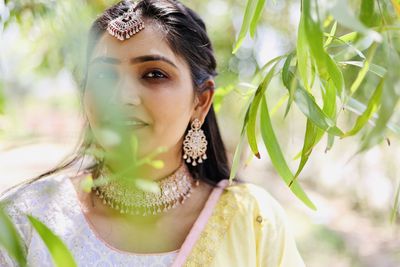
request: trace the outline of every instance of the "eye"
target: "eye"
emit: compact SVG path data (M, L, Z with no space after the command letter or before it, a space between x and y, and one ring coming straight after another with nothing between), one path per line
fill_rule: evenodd
M94 88L99 88L99 89L103 88L107 88L111 86L114 86L118 80L118 75L115 71L107 69L103 69L99 68L100 69L93 69L90 73L88 79L88 83L89 87Z
M104 79L106 76L107 75L103 72L98 72L95 74L95 78L100 79Z
M164 79L168 78L164 73L158 70L154 70L152 71L151 71L144 75L145 78L156 79Z

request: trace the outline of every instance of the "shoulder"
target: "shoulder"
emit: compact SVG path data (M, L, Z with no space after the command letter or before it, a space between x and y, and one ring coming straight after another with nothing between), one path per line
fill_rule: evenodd
M236 196L236 198L239 198L244 201L250 202L256 205L261 209L265 210L272 209L280 208L276 206L280 206L276 199L264 188L258 185L252 183L246 182L241 183L235 183L226 187L225 189Z
M271 266L304 267L305 265L298 251L294 237L288 223L288 219L284 210L275 198L265 189L257 185L249 183L234 184L226 189L233 194L237 200L237 205L243 212L241 218L247 217L252 217L252 223L241 229L250 229L254 231L256 243L256 256L260 266Z
M43 200L45 201L57 196L57 200L66 193L63 191L68 191L71 181L74 185L82 179L80 178L87 175L87 169L90 169L96 162L94 158L87 156L81 161L77 161L57 172L38 179L32 179L23 181L22 183L11 188L0 194L0 203L6 206L8 202L16 205L24 203L33 204L32 202L39 203Z
M39 206L44 206L62 190L61 185L64 183L68 176L65 174L54 174L41 178L37 180L28 180L6 191L0 195L0 201L7 211L14 212L18 211L21 212L28 212L34 209Z
M274 224L279 223L285 218L285 214L284 210L277 200L264 188L258 185L247 182L242 183L236 183L227 187L226 191L235 196L236 202L239 209L246 213L251 213L255 218L255 220L260 221L261 219L266 220L270 223Z
M25 250L27 248L32 236L32 227L30 224L26 215L29 214L37 217L41 217L40 215L44 214L50 210L49 207L55 204L57 200L54 196L58 194L57 191L65 176L61 175L53 175L34 181L28 182L30 181L25 182L10 189L0 195L0 208L11 220L18 233L24 242Z

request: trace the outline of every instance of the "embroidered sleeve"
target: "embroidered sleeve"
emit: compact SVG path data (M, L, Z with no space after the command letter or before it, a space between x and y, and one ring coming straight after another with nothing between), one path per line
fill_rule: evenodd
M280 205L267 191L260 187L256 186L252 186L252 191L257 201L258 208L255 209L254 220L256 232L257 262L257 266L268 267L304 267L305 265L298 251L293 234L290 229L286 215L283 209Z
M0 266L3 267L16 267L18 266L8 255L4 249L0 249Z

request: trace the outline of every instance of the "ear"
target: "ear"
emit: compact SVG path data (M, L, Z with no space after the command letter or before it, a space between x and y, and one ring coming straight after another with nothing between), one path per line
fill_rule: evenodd
M206 89L202 92L201 93L197 93L195 97L195 105L191 120L192 121L196 118L197 118L203 123L207 114L208 114L210 108L213 101L214 91L215 87L215 83L212 79L208 79L203 85Z

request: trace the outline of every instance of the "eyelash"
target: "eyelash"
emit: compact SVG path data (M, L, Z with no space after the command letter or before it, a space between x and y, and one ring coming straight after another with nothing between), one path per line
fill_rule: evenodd
M158 70L153 70L151 71L146 73L143 77L145 79L155 79L157 80L166 79L169 77L162 72ZM95 77L98 79L110 78L110 73L100 71L95 74ZM156 73L158 74L153 76L155 77L146 77L146 76L151 73ZM156 77L160 75L164 76L162 77ZM115 78L114 75L113 77Z
M169 77L162 72L158 70L153 70L149 72L144 75L144 78L153 79L166 79ZM157 73L162 75L163 76L165 77L145 77L150 73ZM155 74L154 76L156 76Z

